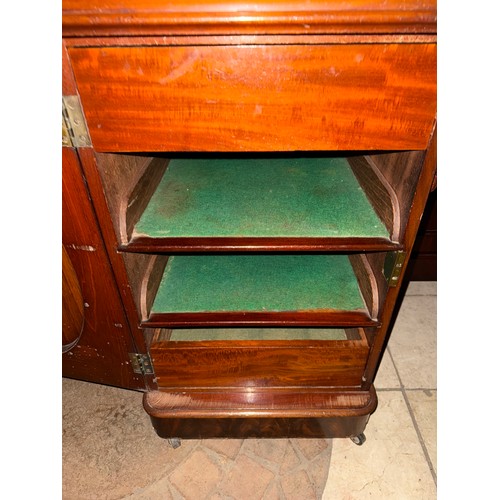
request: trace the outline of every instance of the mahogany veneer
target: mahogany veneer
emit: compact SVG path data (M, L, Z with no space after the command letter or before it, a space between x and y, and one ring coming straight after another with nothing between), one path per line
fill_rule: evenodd
M144 395L143 402L157 432L161 437L204 438L226 437L237 438L262 437L270 438L287 437L306 437L313 438L337 436L355 436L363 432L371 413L376 410L377 402L375 391L372 386L369 391L353 391L345 390L336 392L328 389L258 390L223 390L149 392Z
M70 48L69 52L94 147L99 151L249 151L338 150L425 149L433 126L436 104L436 44L338 44L334 45L270 45Z

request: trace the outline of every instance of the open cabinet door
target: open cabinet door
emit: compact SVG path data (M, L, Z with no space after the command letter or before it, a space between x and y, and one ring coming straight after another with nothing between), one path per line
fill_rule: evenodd
M62 376L133 389L146 389L143 375L134 373L129 355L136 351L114 278L100 232L82 175L77 154L73 148L63 147L62 195L63 229L62 239L63 245L63 346Z

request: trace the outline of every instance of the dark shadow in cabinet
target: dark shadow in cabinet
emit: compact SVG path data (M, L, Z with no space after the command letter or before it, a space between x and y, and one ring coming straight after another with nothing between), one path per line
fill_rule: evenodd
M405 281L437 281L437 190L430 193L417 235L405 276Z

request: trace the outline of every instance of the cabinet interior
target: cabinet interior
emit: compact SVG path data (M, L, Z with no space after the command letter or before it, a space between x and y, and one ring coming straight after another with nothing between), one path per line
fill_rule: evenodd
M227 155L204 154L184 155L96 153L96 160L106 198L143 328L215 327L233 326L248 327L312 327L327 326L375 328L380 324L378 316L389 288L383 271L386 254L401 248L413 196L423 163L424 151L316 155L309 153ZM275 290L295 290L296 296L291 300ZM322 300L337 291L339 302ZM236 269L243 269L241 282L235 279ZM266 311L266 305L273 296L278 301ZM280 277L275 273L281 266L289 269ZM221 304L233 298L233 305L223 308ZM316 273L318 279L303 279ZM262 300L252 303L251 297L258 297ZM208 266L213 270L201 273Z
M97 162L121 250L140 252L163 252L300 250L390 250L400 245L423 161L423 151L413 151L363 155L315 155L311 154L281 155L198 155L173 157L124 154L97 153Z

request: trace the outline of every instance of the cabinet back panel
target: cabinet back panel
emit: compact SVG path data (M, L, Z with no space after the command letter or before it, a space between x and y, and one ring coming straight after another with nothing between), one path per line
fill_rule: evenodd
M207 329L200 328L196 329L175 329L171 331L169 340L172 342L177 341L181 342L212 341L235 341L258 340L262 341L269 340L322 340L326 341L341 340L347 340L347 336L344 329L324 328L220 328L213 328Z

